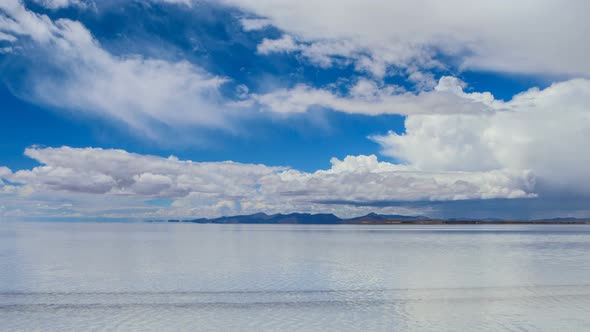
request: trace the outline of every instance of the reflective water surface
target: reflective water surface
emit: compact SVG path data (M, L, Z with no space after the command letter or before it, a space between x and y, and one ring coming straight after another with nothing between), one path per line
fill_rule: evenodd
M168 331L191 330L313 331L404 330L437 331L445 330L512 331L581 331L590 328L590 226L574 225L360 226L244 225L216 225L137 223L0 223L0 331L36 330L51 331L77 330Z

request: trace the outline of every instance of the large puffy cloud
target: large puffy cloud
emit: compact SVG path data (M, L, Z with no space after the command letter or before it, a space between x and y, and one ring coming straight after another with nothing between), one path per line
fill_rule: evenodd
M464 92L465 84L454 77L442 77L434 90L415 94L401 91L393 86L382 85L366 80L361 80L351 87L346 95L340 95L329 90L300 86L260 95L252 94L251 99L263 108L277 112L304 112L314 107L324 107L343 112L372 115L389 114L407 114L405 121L406 133L400 134L392 132L384 136L374 136L373 139L383 145L383 154L424 171L487 171L503 169L521 170L531 169L545 186L548 195L557 191L589 194L590 174L587 170L590 159L586 146L590 139L590 79L575 79L556 83L543 90L533 88L515 96L509 101L498 100L489 92Z
M0 1L0 32L19 47L13 48L18 55L28 60L24 69L18 76L23 82L17 92L23 97L39 103L81 112L91 112L124 122L146 134L153 134L154 125L161 124L173 126L198 125L221 128L229 126L219 89L226 79L209 74L202 69L186 61L172 62L156 59L145 58L137 55L117 56L107 52L81 23L67 19L52 21L49 17L27 10L19 0Z
M414 167L381 162L374 156L350 156L342 160L332 159L332 168L309 173L278 167L230 162L201 162L182 161L172 157L167 158L129 153L122 150L107 150L95 148L62 148L28 148L25 154L43 164L30 170L4 171L2 176L28 190L29 194L42 193L71 194L76 193L115 197L129 197L138 199L159 198L170 198L175 200L170 209L163 211L168 214L190 216L211 216L234 213L311 211L309 212L337 212L341 215L355 215L376 203L406 201L435 201L502 198L523 198L535 196L534 189L535 179L530 171L495 170L484 172L423 172Z
M132 154L122 150L80 149L63 147L40 149L32 148L26 149L25 154L44 165L30 170L17 171L8 178L12 181L26 184L38 190L70 191L74 192L153 197L181 197L193 192L212 194L226 193L227 197L243 197L246 191L254 187L259 177L277 171L273 168L262 165L241 164L232 162L204 163L195 163L188 161L181 161L174 157L165 158Z
M535 88L517 95L508 102L495 101L496 107L502 109L493 112L483 111L464 114L444 114L410 115L405 120L406 134L391 133L373 138L383 146L385 154L424 170L469 171L481 171L504 168L515 169L532 169L537 177L553 190L562 190L568 192L590 193L590 173L587 168L590 163L590 153L587 146L590 141L590 80L578 79L554 84L543 91Z
M324 65L341 57L354 60L359 68L364 68L378 75L384 75L388 66L406 67L410 64L425 67L432 67L441 65L434 60L437 53L458 58L460 66L490 70L528 73L590 75L590 48L586 42L590 24L584 15L590 10L590 3L583 0L486 1L454 0L450 1L424 0L410 2L373 0L365 1L324 1L316 2L292 0L224 0L228 4L236 6L259 17L271 20L273 24L300 41L302 53L314 61Z
M265 177L260 180L262 186L261 190L288 196L307 201L348 201L356 203L395 200L401 201L448 200L502 198L515 198L532 197L534 182L532 173L525 171L496 170L487 172L426 172L410 167L406 167L385 162L378 162L375 155L369 156L349 156L342 160L332 159L332 169L308 173L292 170Z

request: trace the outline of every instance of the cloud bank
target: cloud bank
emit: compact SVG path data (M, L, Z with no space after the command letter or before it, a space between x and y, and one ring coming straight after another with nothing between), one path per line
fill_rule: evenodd
M369 206L377 202L408 201L442 201L453 200L534 197L535 176L529 171L494 170L483 172L425 172L410 166L397 165L378 161L376 156L348 156L344 160L332 159L332 168L309 173L281 167L229 162L199 162L183 161L173 157L166 158L129 153L125 151L94 148L29 148L24 153L43 165L31 169L12 172L5 168L0 169L1 177L19 185L20 190L26 189L28 193L85 194L143 199L170 198L174 200L172 207L180 210L171 213L189 216L213 216L230 213L279 212L293 211L330 212L336 209L335 205L345 205L344 213L359 213L355 206Z

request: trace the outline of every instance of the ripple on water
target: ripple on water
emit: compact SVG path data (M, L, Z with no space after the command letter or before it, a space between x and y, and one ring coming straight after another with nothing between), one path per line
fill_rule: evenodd
M57 293L0 293L0 318L4 331L41 330L47 331L76 330L168 331L195 330L320 331L329 327L334 330L389 330L393 328L436 331L464 329L485 331L508 330L538 331L562 327L564 322L577 331L590 325L587 309L590 305L590 285L573 286L562 286L454 288L291 291L195 292Z

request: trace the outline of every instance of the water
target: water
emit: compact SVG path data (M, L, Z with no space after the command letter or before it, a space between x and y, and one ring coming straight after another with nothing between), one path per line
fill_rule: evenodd
M429 331L462 330L493 331L581 331L590 329L590 226L578 225L550 226L537 225L385 226L216 225L136 223L128 224L72 223L0 223L0 331L38 330L207 331L249 330L256 331L374 331L409 330Z

